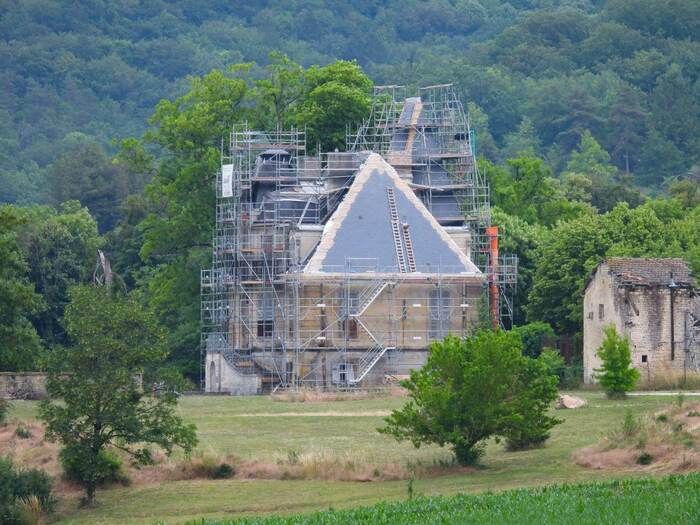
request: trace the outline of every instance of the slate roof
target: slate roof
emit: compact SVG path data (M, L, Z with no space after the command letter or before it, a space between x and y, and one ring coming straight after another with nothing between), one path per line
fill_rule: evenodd
M693 288L695 284L690 268L683 259L675 258L661 258L657 259L645 258L628 258L616 257L606 259L604 262L608 267L618 284L625 286L668 286L671 281L671 273L674 282L681 287Z
M372 153L359 169L347 194L326 224L319 244L304 270L305 273L329 273L375 271L382 273L400 272L386 188L393 189L400 224L408 224L414 255L416 271L421 273L480 274L478 269L459 248L455 242L436 220L408 185L380 155Z

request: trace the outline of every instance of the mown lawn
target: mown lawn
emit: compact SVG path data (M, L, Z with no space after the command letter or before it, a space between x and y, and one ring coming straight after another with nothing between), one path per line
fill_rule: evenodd
M382 503L374 506L342 511L329 511L305 515L234 520L214 520L198 521L196 525L331 525L370 523L375 524L426 525L452 523L488 525L515 524L529 525L554 524L577 524L630 523L641 524L698 523L700 519L700 475L693 474L685 476L672 476L658 480L648 479L524 489L478 495L460 495L448 497L419 498L404 502Z
M312 403L278 403L265 397L246 398L193 396L183 398L179 409L183 417L197 425L201 452L218 454L233 454L246 458L284 460L291 449L300 454L320 452L339 456L350 461L383 464L394 462L404 464L450 459L449 451L433 447L417 449L406 443L399 444L375 430L382 425L383 415L404 403L404 399L394 398ZM93 509L77 509L77 498L61 502L59 513L64 523L181 523L191 519L270 514L288 514L333 508L345 508L371 504L381 500L404 499L407 493L407 481L357 482L243 480L183 481L149 486L135 486L98 492L99 505ZM621 423L627 410L637 413L655 410L674 401L672 397L652 396L636 397L621 401L609 401L600 393L578 393L589 400L589 408L556 412L565 422L555 428L545 448L522 452L504 452L502 445L490 443L482 462L483 467L477 471L416 480L414 490L417 495L451 494L635 476L631 473L590 471L577 466L570 459L572 451L595 442ZM25 402L15 404L13 415L23 418L35 418L35 404Z

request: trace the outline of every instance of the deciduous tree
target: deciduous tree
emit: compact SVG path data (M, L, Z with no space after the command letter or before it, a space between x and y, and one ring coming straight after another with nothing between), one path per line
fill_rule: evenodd
M177 396L175 376L163 368L167 353L164 346L164 335L152 314L133 298L116 295L108 288L82 285L72 288L64 320L70 346L56 348L49 355L47 366L47 390L50 397L40 405L40 416L46 424L46 434L49 439L60 441L70 460L73 474L78 473L78 478L85 490L85 503L92 504L96 489L105 471L105 451L115 448L125 453L137 464L148 464L151 460L150 445L156 445L170 454L176 445L190 452L197 443L194 425L184 423L175 413Z

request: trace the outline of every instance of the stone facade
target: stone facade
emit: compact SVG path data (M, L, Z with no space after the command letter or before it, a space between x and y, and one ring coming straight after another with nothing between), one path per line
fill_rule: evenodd
M631 344L633 366L639 370L643 381L652 381L655 376L687 372L696 372L698 350L695 322L697 318L698 298L689 268L683 261L676 259L636 259L614 258L602 262L594 271L585 289L583 312L583 349L584 383L595 382L594 371L602 365L596 353L604 338L603 327L612 324L619 333L628 337Z
M408 376L411 370L421 367L426 361L430 343L449 334L466 335L479 323L478 306L483 290L483 276L453 276L451 281L438 283L435 275L426 275L392 283L390 275L384 278L390 282L350 327L342 322L344 301L341 293L346 287L359 293L368 282L345 283L328 279L322 281L308 280L300 286L300 310L303 314L294 329L306 343L304 352L269 350L270 340L283 336L274 332L271 337L255 337L256 331L252 326L244 343L255 349L251 356L248 371L285 371L290 381L300 379L323 388L339 387L360 370L359 363L376 339L389 349L361 382L363 387L379 386ZM221 352L208 352L206 358L205 388L207 392L240 395L256 394L267 391L264 374L240 373L245 367L231 367ZM273 327L286 327L285 319L275 318ZM251 319L256 319L255 312L250 312Z
M46 378L45 374L37 372L0 372L0 397L14 399L40 399L46 397Z

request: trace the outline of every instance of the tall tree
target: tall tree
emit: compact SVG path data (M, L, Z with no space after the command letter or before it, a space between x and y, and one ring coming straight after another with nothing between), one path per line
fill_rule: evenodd
M28 317L39 312L43 303L34 290L34 286L27 277L28 267L23 253L17 240L17 229L24 219L13 206L0 206L0 371L33 370L37 365L37 359L40 349L39 338Z
M215 70L205 76L191 78L189 91L174 101L164 100L159 103L150 121L152 127L145 138L164 148L165 155L146 191L150 205L150 212L141 224L143 235L141 257L154 267L153 274L147 285L147 298L160 320L168 329L171 357L182 364L183 371L193 378L198 374L199 317L198 313L199 271L207 264L214 218L214 199L213 184L221 162L220 144L229 128L245 114L241 106L247 90L246 82L221 71Z
M312 151L319 145L321 151L331 151L336 148L344 149L347 126L351 124L358 125L369 113L371 103L370 92L373 84L356 62L340 60L324 66L312 66L305 72L305 92L302 100L294 114L293 121L297 126L307 128L307 143Z
M99 235L96 220L76 201L68 201L60 206L57 211L45 206L38 206L22 209L25 222L20 229L21 234L19 241L26 258L29 269L28 278L46 303L46 308L33 314L31 319L44 343L50 345L66 343L65 333L60 322L68 299L68 288L72 285L89 281L94 269L97 250L102 244L102 239Z
M581 329L582 317L582 300L586 278L599 262L607 256L654 257L692 257L697 235L687 229L689 217L682 220L662 220L657 216L651 203L632 209L625 203L620 203L611 212L601 215L582 215L575 219L559 223L545 235L536 253L536 267L526 309L529 321L539 320L549 323L559 334L575 334Z
M170 454L176 445L190 452L197 443L194 425L186 424L175 414L177 382L163 368L167 353L164 347L164 335L151 314L132 298L116 295L107 287L82 286L72 287L64 321L71 346L55 348L49 355L47 367L47 390L50 397L40 405L40 416L46 424L46 438L60 441L64 447L62 454L64 465L68 462L85 490L85 503L92 504L107 461L105 453L111 447L127 453L136 464L148 464L152 458L149 446L156 445Z
M119 218L119 204L129 191L128 176L118 165L113 164L98 144L82 134L74 133L65 140L66 149L48 169L47 177L50 188L51 203L58 205L69 200L77 200L89 209L91 213L97 220L101 233L113 228Z

